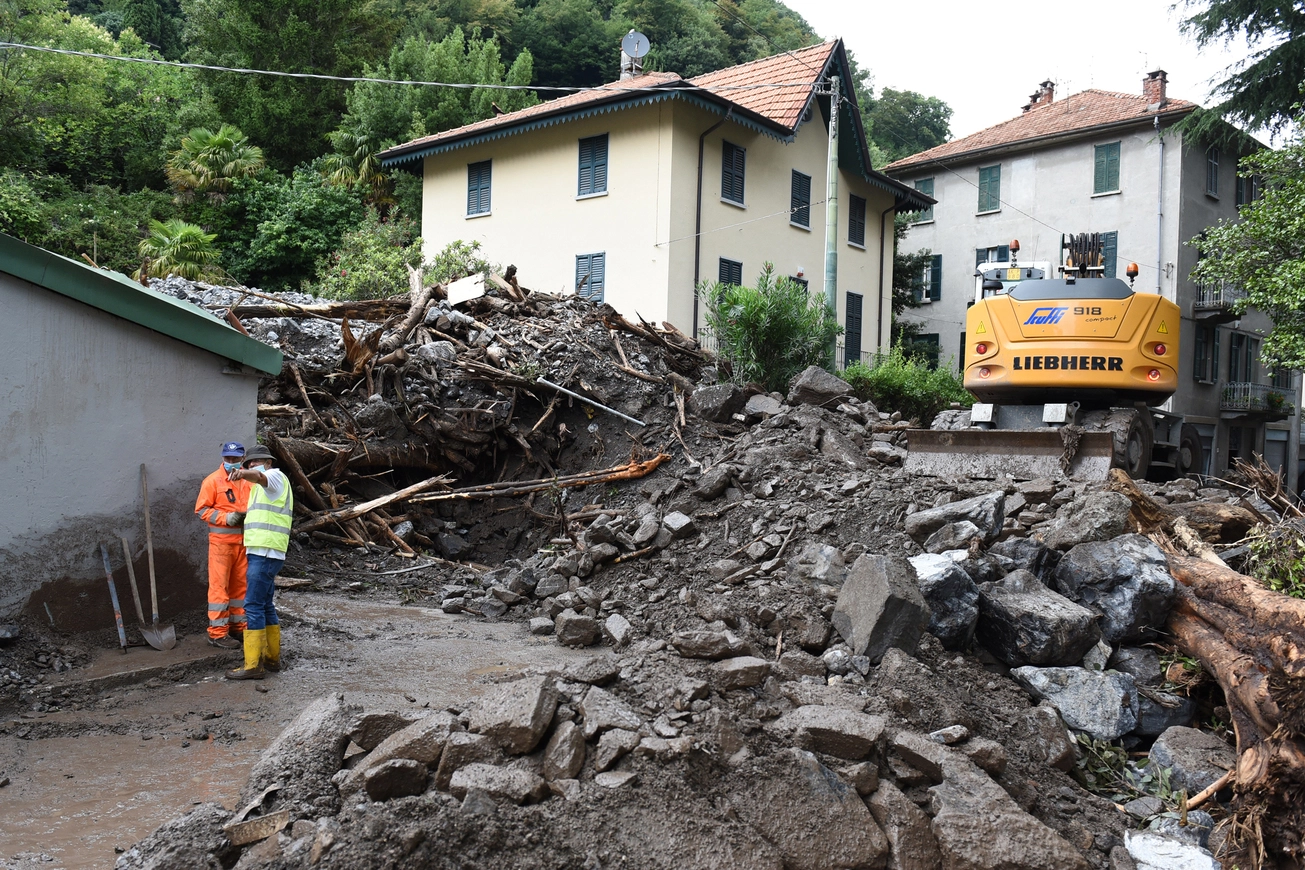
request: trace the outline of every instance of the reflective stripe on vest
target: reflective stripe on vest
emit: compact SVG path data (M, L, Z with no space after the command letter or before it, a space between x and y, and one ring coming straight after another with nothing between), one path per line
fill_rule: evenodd
M268 549L284 553L288 546L293 514L290 485L287 481L280 499L273 501L268 499L266 489L257 483L251 488L244 526L244 544L247 549L253 548Z

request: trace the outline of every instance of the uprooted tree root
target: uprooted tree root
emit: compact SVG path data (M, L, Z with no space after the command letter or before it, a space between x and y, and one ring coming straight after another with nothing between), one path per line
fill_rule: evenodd
M1115 476L1111 485L1132 499L1131 521L1167 552L1170 572L1180 586L1168 626L1182 651L1197 658L1222 688L1232 720L1238 752L1228 844L1250 868L1299 867L1305 858L1305 602L1269 589L1226 566L1177 511L1155 503L1130 482Z

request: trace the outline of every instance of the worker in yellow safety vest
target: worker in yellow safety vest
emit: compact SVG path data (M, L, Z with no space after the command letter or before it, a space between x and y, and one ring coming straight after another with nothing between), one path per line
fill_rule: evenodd
M266 671L280 672L280 626L274 603L275 579L284 564L293 518L293 498L289 482L283 472L273 467L274 458L267 448L257 444L246 453L243 467L232 474L232 480L248 480L251 485L243 528L243 539L248 561L247 576L246 612L247 626L244 636L244 667L226 673L227 680L263 679Z

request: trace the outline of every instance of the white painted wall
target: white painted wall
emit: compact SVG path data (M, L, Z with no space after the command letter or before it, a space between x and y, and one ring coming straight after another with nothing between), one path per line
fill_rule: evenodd
M1 272L0 299L9 327L0 360L0 614L23 607L44 620L48 603L58 629L114 625L98 542L108 540L122 607L132 609L118 536L125 533L137 554L138 579L145 585L144 532L139 466L146 462L149 471L152 526L163 618L174 616L183 608L204 609L207 557L206 530L192 512L201 479L219 465L220 444L226 440L254 441L258 378L223 374L225 359Z

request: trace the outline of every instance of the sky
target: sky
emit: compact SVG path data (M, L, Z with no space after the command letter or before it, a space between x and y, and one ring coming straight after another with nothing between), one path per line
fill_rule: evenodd
M1140 94L1144 73L1157 69L1167 71L1169 96L1212 106L1210 79L1249 54L1247 44L1213 45L1201 50L1179 30L1184 6L1172 11L1170 0L1095 0L1089 4L1050 0L999 0L983 3L883 0L784 0L824 38L842 37L860 65L871 70L875 91L888 87L940 98L954 110L950 127L956 139L1016 116L1044 79L1055 81L1057 98L1091 88Z

